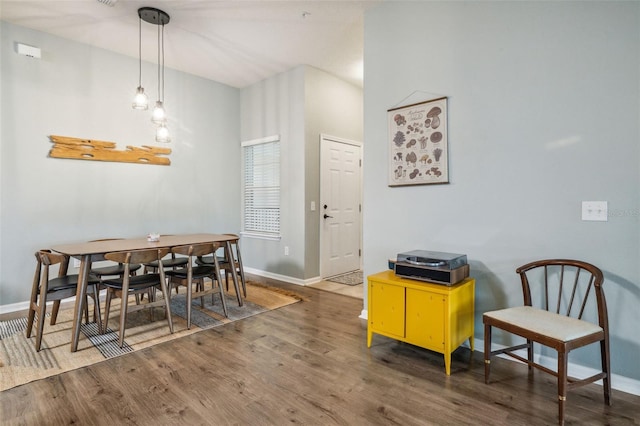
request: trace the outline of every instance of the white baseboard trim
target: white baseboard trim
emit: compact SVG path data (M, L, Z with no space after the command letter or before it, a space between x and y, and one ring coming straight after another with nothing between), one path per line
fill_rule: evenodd
M295 278L288 276L277 274L266 271L245 267L244 268L245 273L248 273L254 275L285 282L292 284L303 286L307 286L322 281L320 277L314 277L307 279L303 279Z
M13 313L15 312L24 311L28 311L29 306L29 302L27 301L23 301L25 302L21 302L10 304L4 305L0 305L0 315Z

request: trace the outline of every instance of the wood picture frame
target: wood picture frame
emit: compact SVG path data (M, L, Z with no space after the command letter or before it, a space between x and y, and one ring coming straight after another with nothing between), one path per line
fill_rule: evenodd
M448 160L447 97L443 97L388 110L389 154L388 186L398 186L448 183Z

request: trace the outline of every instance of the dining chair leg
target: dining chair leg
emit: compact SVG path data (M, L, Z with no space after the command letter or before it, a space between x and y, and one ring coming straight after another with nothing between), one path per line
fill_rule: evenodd
M221 281L218 281L219 293L221 300L225 317L228 317L227 307L224 292ZM212 281L212 285L214 284Z
M53 304L52 309L50 321L50 325L55 325L57 320L57 316L59 311L61 301L60 300L56 300Z
M199 292L203 292L205 291L204 278L198 278L196 282L196 291ZM204 308L204 295L203 295L199 297L200 301L201 308Z
M36 314L37 301L39 293L38 290L39 290L40 272L41 264L38 258L38 263L32 286L32 289L29 307L28 319L26 333L26 337L30 338L33 327L34 321Z
M36 351L40 351L46 312L46 292L47 290L45 286L41 286L40 295L38 300L39 302L39 308L37 316L36 344Z
M558 419L559 425L564 425L564 418L566 398L567 379L568 363L568 359L567 354L563 351L559 351L558 355Z
M238 279L236 273L235 264L231 269L234 286L238 303L239 306L243 306L243 303L238 283ZM233 260L233 254L231 244L228 240L225 245L225 254L227 258L231 261ZM215 255L214 258L215 260ZM219 272L219 267L218 270Z
M606 338L600 342L601 351L601 355L602 371L606 374L603 380L603 388L605 404L607 405L611 405L610 397L611 393L610 369L609 348L609 340L610 339Z
M485 324L484 329L484 356L485 378L485 384L489 383L490 368L491 346L491 341L492 335L491 337L492 330L490 325Z
M164 274L161 269L160 280L160 285L162 293L163 299L165 302L166 316L168 324L169 324L170 332L172 335L174 331L171 313L170 301L170 297L168 295L166 279Z
M191 325L191 315L192 305L191 307L192 299L192 284L191 280L188 280L187 285L186 307L187 313L186 311L187 321L187 329L190 329Z
M121 297L121 308L120 315L119 334L119 338L118 342L121 349L124 344L125 327L127 315L128 293L129 293L128 284L127 280L125 280L122 290Z
M110 309L111 301L113 294L114 289L113 291L110 287L109 289L108 287L105 300L105 309L104 320L102 324L103 329L103 333L106 333L108 329L108 325Z
M92 284L93 292L94 312L93 314L94 318L94 322L96 323L99 335L102 334L102 321L101 314L100 301L99 294L100 288L99 284Z

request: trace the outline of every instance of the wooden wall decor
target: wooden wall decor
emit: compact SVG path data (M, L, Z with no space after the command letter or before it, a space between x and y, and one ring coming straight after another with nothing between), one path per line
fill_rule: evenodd
M116 144L113 142L84 139L62 136L50 135L50 139L54 145L49 153L49 157L58 158L100 161L120 162L146 164L161 165L170 165L170 159L162 156L171 154L171 148L152 147L144 145L140 147L131 146L127 146L125 150L115 150Z

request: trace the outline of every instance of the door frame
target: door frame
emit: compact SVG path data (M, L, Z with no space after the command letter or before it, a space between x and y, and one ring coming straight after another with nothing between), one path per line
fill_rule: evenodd
M323 258L324 252L323 221L320 217L323 213L323 209L319 207L322 203L323 187L323 167L324 163L323 158L323 145L327 142L333 142L356 146L360 148L360 180L360 184L358 190L358 195L360 208L359 233L359 268L362 269L363 263L362 261L363 257L362 249L363 245L363 225L362 214L363 207L362 203L363 199L363 146L362 142L320 133L320 144L319 197L318 214L319 222L318 226L319 232L319 270L321 279L327 278L325 268L325 262Z

